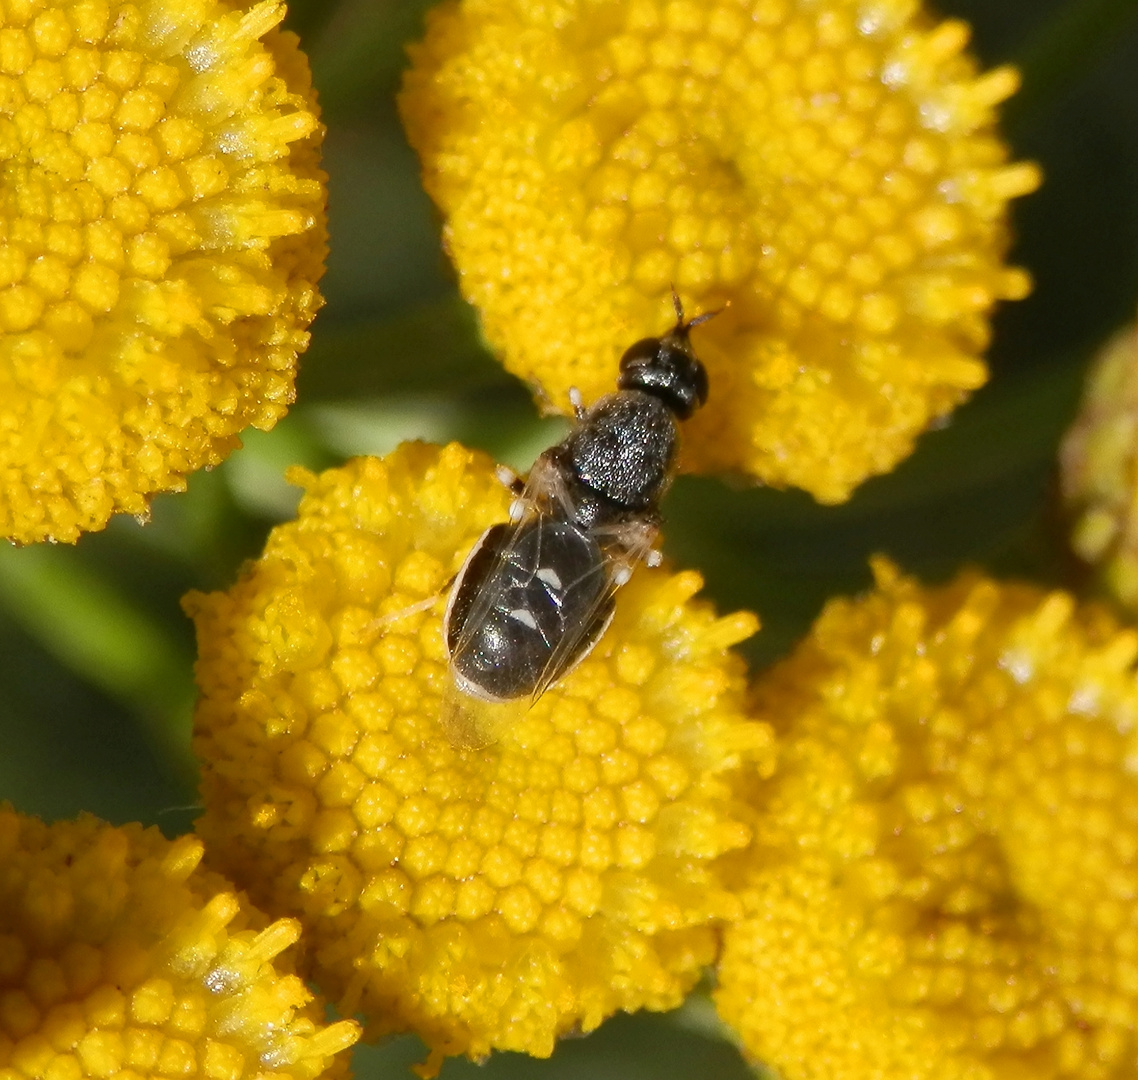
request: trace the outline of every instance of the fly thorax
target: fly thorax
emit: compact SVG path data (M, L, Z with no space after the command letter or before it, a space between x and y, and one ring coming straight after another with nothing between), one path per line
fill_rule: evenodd
M568 437L563 446L575 478L583 487L625 510L640 511L655 508L668 486L677 445L677 429L673 414L658 398L641 391L621 391L604 397L593 406L577 429Z

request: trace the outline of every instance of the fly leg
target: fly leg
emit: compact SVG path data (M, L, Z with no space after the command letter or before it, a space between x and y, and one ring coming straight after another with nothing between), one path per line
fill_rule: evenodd
M498 479L514 496L510 506L509 515L510 521L516 523L521 520L524 515L525 505L523 498L526 486L525 481L513 470L504 464L498 464L495 471Z
M575 419L579 423L584 419L586 412L582 395L578 387L574 386L569 389L569 400L574 412Z

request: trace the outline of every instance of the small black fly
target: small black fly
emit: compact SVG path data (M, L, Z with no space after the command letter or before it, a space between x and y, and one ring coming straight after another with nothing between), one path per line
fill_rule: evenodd
M585 410L577 393L572 396L577 423L567 437L540 455L511 510L511 521L490 527L473 548L453 583L443 623L453 688L443 712L450 740L461 747L478 748L495 740L503 722L498 706L527 705L578 665L601 638L613 618L615 590L627 582L639 561L655 566L661 559L653 547L660 528L659 503L674 477L678 444L678 421L687 419L707 400L708 375L689 342L690 330L717 314L711 311L685 322L679 298L673 293L677 324L665 335L636 341L621 357L618 389Z

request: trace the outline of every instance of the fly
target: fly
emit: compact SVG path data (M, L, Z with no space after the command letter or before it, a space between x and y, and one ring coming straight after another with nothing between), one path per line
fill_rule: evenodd
M510 521L490 527L474 546L455 579L444 616L443 631L448 652L452 689L444 708L444 722L453 744L476 749L495 740L506 722L570 672L589 654L612 621L615 594L642 561L655 566L661 559L654 546L660 528L659 503L675 475L679 424L707 401L708 378L689 341L690 330L717 314L711 311L685 322L679 298L672 292L677 322L665 335L636 341L622 356L616 390L585 410L576 391L572 395L577 423L565 439L541 454L511 509Z

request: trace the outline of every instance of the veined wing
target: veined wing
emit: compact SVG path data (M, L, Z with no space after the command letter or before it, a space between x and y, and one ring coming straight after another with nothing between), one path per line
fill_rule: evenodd
M579 663L603 633L611 617L615 584L611 564L595 537L581 527L554 514L532 512L515 525L502 524L489 529L474 548L456 579L444 621L455 701L445 709L449 736L456 745L479 746L494 740L506 724ZM521 702L521 709L483 707L508 705Z

